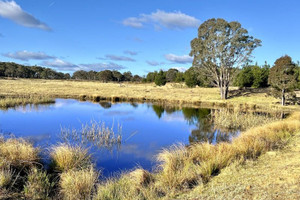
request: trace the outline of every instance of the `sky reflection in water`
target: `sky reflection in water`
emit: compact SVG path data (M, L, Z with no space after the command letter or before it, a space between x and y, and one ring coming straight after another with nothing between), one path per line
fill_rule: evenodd
M24 137L34 142L35 146L40 146L45 149L59 142L63 142L60 132L62 127L72 129L80 129L82 124L88 123L92 120L104 122L109 127L113 126L116 132L118 124L122 126L122 144L120 149L109 150L90 145L89 146L91 152L98 169L102 169L105 176L122 170L129 170L135 167L140 166L151 171L156 164L155 156L162 148L166 148L174 144L179 143L189 144L193 142L202 141L213 143L230 140L232 136L214 129L210 120L210 109L201 109L187 108L179 109L148 104L124 103L112 104L108 102L95 103L89 102L82 102L70 99L57 99L55 104L50 105L28 106L9 109L4 111L0 111L0 129L3 134L7 135L11 133L17 137Z

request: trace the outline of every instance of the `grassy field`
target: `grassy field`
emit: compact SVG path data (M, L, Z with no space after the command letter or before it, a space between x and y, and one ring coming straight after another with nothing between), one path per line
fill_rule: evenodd
M279 103L281 101L269 95L264 91L250 92L252 93L246 92L232 95L227 101L220 100L219 89L217 88L187 88L181 84L170 83L162 87L155 86L154 84L110 83L103 83L88 81L74 81L52 80L28 79L20 79L14 80L0 79L0 96L8 97L41 96L56 98L73 98L77 99L98 101L102 100L121 101L149 101L163 103L170 103L179 106L184 105L215 107L239 107L247 109L283 109ZM295 109L300 106L289 106L284 108L285 109ZM234 88L231 88L232 93Z

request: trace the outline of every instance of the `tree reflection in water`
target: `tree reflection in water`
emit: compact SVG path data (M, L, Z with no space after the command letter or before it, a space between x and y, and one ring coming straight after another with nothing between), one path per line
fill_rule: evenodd
M197 142L206 142L214 144L221 142L226 142L230 141L232 137L238 133L238 130L230 130L232 131L216 129L213 123L211 115L211 109L201 108L182 108L182 112L185 120L190 124L188 125L195 125L197 128L191 131L191 133L189 137L189 143L191 144ZM165 107L157 105L152 105L152 107L158 118L162 117L163 113L171 114L179 110L181 110L180 109L173 107Z

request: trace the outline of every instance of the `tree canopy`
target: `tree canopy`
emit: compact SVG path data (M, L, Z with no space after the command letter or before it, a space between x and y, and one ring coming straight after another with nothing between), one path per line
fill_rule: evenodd
M193 66L203 68L206 72L207 76L211 78L211 82L220 89L221 98L225 100L228 96L228 90L234 68L239 67L247 61L255 48L261 45L261 41L248 35L248 31L246 29L242 28L240 23L235 21L229 22L223 19L217 19L213 18L208 20L201 24L198 30L198 37L191 41L191 49L190 56L194 56Z

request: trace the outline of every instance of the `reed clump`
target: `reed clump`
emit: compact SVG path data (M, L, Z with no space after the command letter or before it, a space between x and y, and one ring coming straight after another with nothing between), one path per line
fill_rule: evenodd
M111 128L107 127L105 123L105 122L98 121L92 120L88 123L82 124L81 129L77 130L76 129L62 128L61 131L61 135L64 140L68 142L78 142L84 145L89 144L91 144L100 148L104 147L105 148L110 149L114 147L115 146L119 147L121 145L122 139L122 125L121 127L118 123L118 130L116 133L114 130L114 125L111 126Z
M85 149L79 146L73 146L65 144L59 144L51 149L50 155L52 160L52 164L55 169L61 171L66 171L74 169L83 169L87 168L91 165L91 161L90 156L87 149Z
M78 170L71 170L64 172L60 175L60 180L59 185L61 189L60 190L61 195L62 193L63 199L91 199L93 193L95 189L95 184L98 178L98 174L94 171L93 167L90 166L90 168Z

